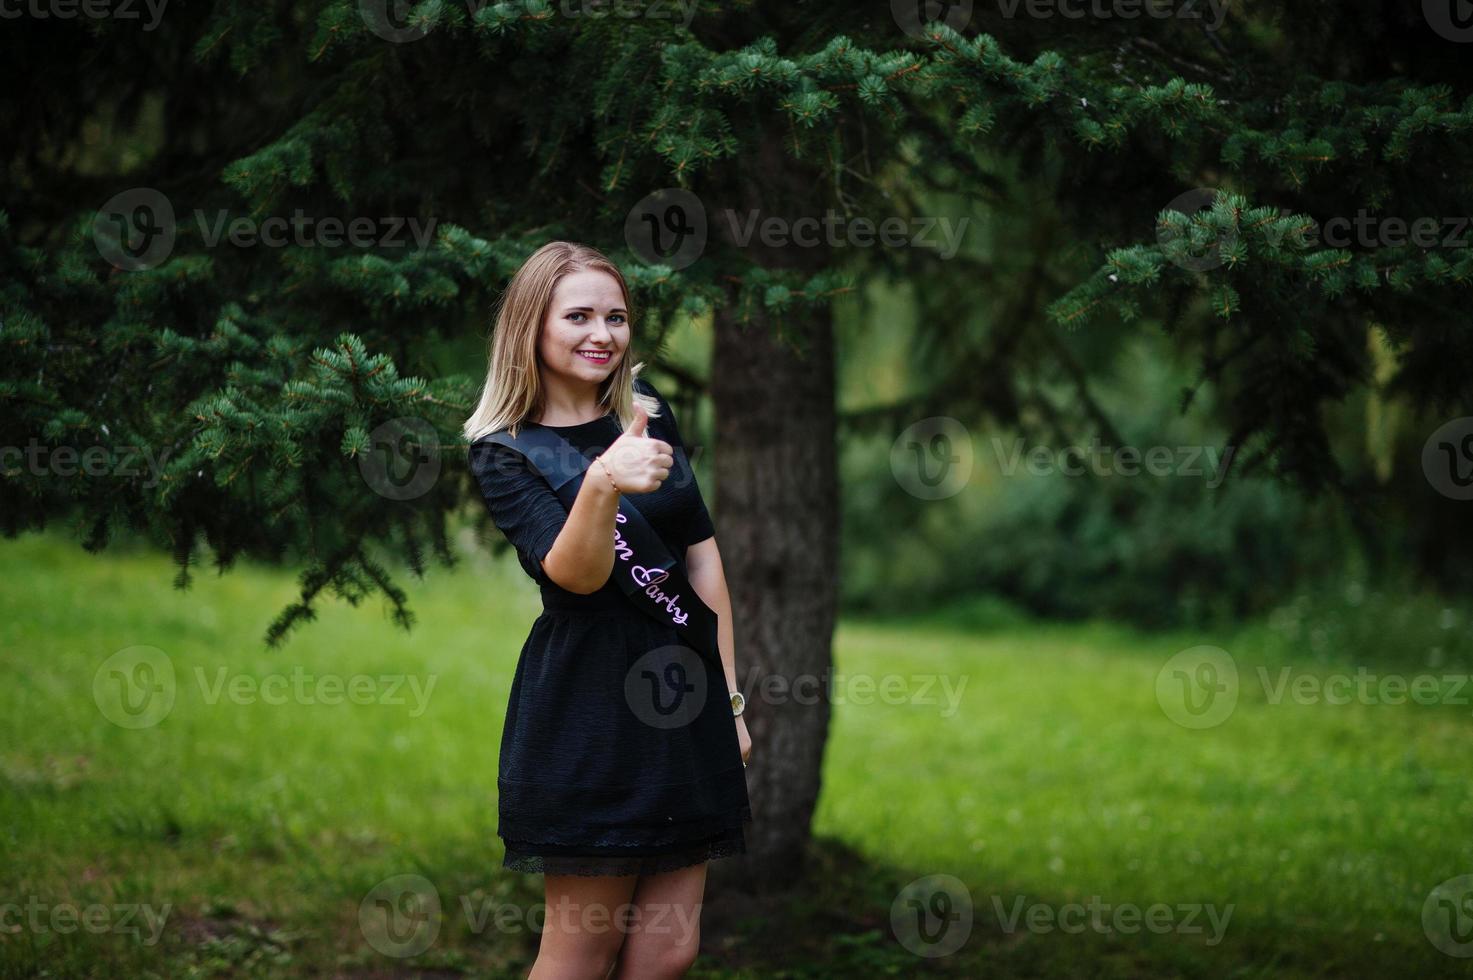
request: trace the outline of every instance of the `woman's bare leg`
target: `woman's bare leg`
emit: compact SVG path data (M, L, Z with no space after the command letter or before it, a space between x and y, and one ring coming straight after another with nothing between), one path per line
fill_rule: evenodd
M702 863L654 875L640 876L632 898L637 913L618 955L614 980L664 980L682 977L694 962L699 948L699 921L706 878L707 863Z
M546 909L538 956L529 975L529 980L604 980L612 969L626 936L628 908L638 879L636 875L606 876L544 875Z

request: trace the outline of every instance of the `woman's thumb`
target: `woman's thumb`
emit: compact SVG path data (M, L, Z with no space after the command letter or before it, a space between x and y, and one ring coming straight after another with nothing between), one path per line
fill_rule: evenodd
M626 432L631 435L641 437L645 436L649 416L644 407L637 401L633 405L634 420Z

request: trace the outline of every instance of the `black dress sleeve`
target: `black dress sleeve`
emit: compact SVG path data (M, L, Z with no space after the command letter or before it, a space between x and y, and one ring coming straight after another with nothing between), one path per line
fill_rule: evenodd
M659 428L663 435L680 456L684 457L684 472L688 474L689 487L687 491L688 504L685 509L688 515L684 528L683 540L686 547L714 537L715 531L713 522L701 493L671 406L651 383L644 379L638 379L635 384L658 400L661 411L661 418L651 421L651 426Z
M550 550L568 517L566 509L544 478L532 468L521 454L498 443L482 440L470 446L470 467L480 487L484 501L492 520L518 552L519 561L530 576L540 584L552 584L540 564Z

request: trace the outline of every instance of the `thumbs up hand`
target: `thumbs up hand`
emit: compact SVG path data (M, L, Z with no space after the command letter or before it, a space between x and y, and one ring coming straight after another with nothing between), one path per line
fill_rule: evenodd
M622 493L647 493L657 489L669 475L673 462L673 448L668 442L647 436L648 413L637 400L634 406L635 421L599 458Z
M649 417L647 411L640 402L635 401L633 406L635 419L625 434L641 437L646 437Z

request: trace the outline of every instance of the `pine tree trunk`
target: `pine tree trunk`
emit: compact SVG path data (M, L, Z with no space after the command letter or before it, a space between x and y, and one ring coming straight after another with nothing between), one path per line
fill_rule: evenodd
M834 344L831 306L800 304L778 317L758 302L742 301L738 282L727 282L727 300L716 312L710 388L715 411L716 529L732 604L737 679L749 703L744 715L754 744L747 782L753 810L746 858L713 862L708 886L713 893L729 884L759 894L793 884L807 851L830 718L829 686L838 588L838 498ZM768 130L735 167L720 170L707 190L712 235L758 266L812 275L834 263L833 248L739 238L738 231L752 212L788 220L823 214L822 175L788 157L783 131Z
M716 314L712 389L716 418L716 525L732 605L738 683L750 701L744 715L754 743L748 780L754 815L746 859L713 863L713 885L727 881L749 890L765 891L791 882L802 861L820 785L822 757L830 718L828 685L837 600L838 501L832 318L827 308L801 314L803 353L776 338L773 325L760 315L744 327L729 304Z

